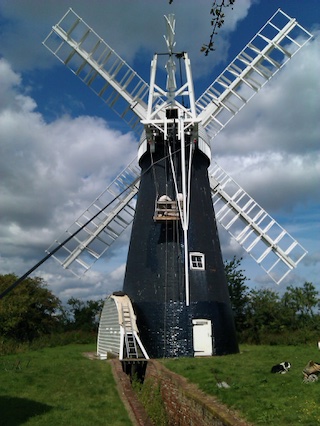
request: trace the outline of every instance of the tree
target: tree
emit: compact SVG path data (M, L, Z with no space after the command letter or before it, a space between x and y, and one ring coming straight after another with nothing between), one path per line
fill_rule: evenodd
M246 320L246 312L247 306L249 299L248 293L249 289L245 283L249 279L244 275L244 271L240 269L242 258L238 259L234 256L232 260L224 262L225 273L227 278L229 292L231 304L234 315L236 329L239 333L244 329Z
M249 304L248 306L250 317L253 318L254 316L254 324L262 328L268 326L270 329L273 328L277 331L279 324L279 311L281 310L280 299L279 294L269 289L261 289L257 290L255 289L250 292Z
M283 312L279 294L269 289L260 289L258 290L251 290L250 292L246 316L246 326L250 331L251 339L256 343L260 343L260 336L261 332L266 332L270 333L279 332L283 324L282 314Z
M314 285L309 282L305 282L302 287L298 287L288 286L282 298L283 303L285 308L291 313L291 321L299 326L304 325L312 320L314 316L315 310L319 303L318 293Z
M21 341L31 341L36 338L56 330L59 324L59 319L58 315L61 308L61 301L48 289L46 284L42 278L36 277L34 278L27 278L23 283L8 294L0 301L0 335L6 338L12 338ZM11 274L0 275L0 292L2 292L18 279L17 275Z
M85 302L75 298L70 298L67 303L70 307L69 311L71 315L71 318L69 318L69 327L74 330L91 331L96 331L99 321L99 313L101 312L104 301L100 300L96 301L92 300L85 301Z

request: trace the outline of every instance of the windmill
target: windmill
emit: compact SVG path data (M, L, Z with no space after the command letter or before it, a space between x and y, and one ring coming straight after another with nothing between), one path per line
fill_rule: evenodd
M237 353L238 349L216 223L216 219L262 267L278 285L306 254L303 247L287 232L226 173L211 157L211 141L248 102L308 41L312 36L292 18L279 9L248 44L196 101L195 97L190 62L187 52L175 52L175 19L173 15L166 16L166 87L162 88L157 82L157 75L159 55L155 54L151 63L150 85L146 82L70 8L44 41L44 45L141 136L137 157L88 208L66 232L68 243L62 243L64 236L49 247L48 253L55 252L57 246L63 245L54 256L65 269L76 267L75 274L86 272L96 260L100 258L132 222L132 229L123 288L133 303L142 340L151 357L167 357ZM179 88L176 82L176 60L184 65L183 82Z

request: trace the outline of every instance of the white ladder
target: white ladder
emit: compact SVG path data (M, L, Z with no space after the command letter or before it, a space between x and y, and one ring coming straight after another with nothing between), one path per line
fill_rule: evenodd
M133 327L130 308L126 305L122 305L123 329L124 327L124 339L126 351L126 358L139 358L138 349L136 340Z

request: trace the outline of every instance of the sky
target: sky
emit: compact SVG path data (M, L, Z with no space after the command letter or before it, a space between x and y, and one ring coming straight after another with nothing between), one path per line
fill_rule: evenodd
M280 285L276 286L250 256L232 241L224 229L219 230L224 260L243 257L242 264L250 288L268 288L282 293L288 285L301 286L307 281L313 283L320 292L320 260L319 227L320 129L320 4L316 0L287 0L236 0L235 8L226 10L225 23L215 38L215 51L206 56L199 50L207 42L211 31L209 11L212 2L207 0L174 0L170 6L168 0L93 0L89 3L85 0L0 0L0 273L22 275L46 255L45 251L81 214L112 180L136 156L138 137L108 107L41 44L51 29L71 6L144 80L149 81L150 63L153 53L166 51L164 14L175 13L177 50L189 52L197 99L242 49L279 7L315 36L254 98L226 127L213 141L212 150L215 159L238 183L308 251L307 255ZM103 298L122 287L130 232L126 232L103 257L80 279L62 268L54 259L49 259L32 274L42 277L56 296L65 301L72 297L84 300Z

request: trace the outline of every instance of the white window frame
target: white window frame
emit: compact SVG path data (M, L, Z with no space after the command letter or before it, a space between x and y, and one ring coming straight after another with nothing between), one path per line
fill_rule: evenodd
M191 252L189 253L190 269L195 270L205 270L205 257L204 253L198 252ZM194 258L196 257L197 259Z

